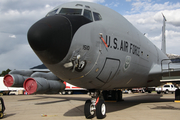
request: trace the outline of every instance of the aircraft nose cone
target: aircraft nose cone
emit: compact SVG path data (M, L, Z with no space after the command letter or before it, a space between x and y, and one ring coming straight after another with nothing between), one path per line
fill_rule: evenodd
M31 47L38 56L42 61L42 62L50 64L55 64L61 61L66 55L69 49L71 42L72 38L71 37L71 24L67 18L63 16L57 15L53 16L46 17L40 20L33 25L31 27L28 32L27 39L28 37L28 41Z

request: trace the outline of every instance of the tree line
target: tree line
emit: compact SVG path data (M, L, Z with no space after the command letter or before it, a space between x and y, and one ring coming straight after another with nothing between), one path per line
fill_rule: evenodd
M8 73L12 70L8 69L3 71L2 72L0 75L0 76L4 76L8 74Z

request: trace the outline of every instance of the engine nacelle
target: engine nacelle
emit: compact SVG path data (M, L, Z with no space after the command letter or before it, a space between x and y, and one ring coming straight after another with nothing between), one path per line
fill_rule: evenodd
M29 78L25 80L24 85L23 85L25 90L26 90L28 94L54 94L58 93L62 91L64 91L65 87L65 83L64 85L61 81L53 80L48 80L44 78L37 77L35 78Z
M44 72L36 72L31 75L32 78L39 77L40 77L44 78L48 80L61 80L51 72L46 73Z
M18 74L24 76L31 76L31 75L33 72L33 70L13 70L8 73L10 74Z
M10 72L9 73L9 74L4 77L3 81L5 86L10 87L23 87L23 84L25 80L29 77L30 77L30 75L34 72L31 70L14 70Z
M23 85L24 81L29 77L26 77L21 75L15 74L9 74L5 76L4 75L4 79L3 82L6 87L23 87Z

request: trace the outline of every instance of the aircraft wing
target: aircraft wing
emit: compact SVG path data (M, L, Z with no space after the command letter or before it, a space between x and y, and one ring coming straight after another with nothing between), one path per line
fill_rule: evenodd
M176 83L180 83L180 63L175 63L169 62L171 63L163 64L155 64L152 68L149 73L148 81L157 80L159 79L161 83L165 83L169 82Z
M50 70L48 69L30 69L31 71L36 72L50 72Z

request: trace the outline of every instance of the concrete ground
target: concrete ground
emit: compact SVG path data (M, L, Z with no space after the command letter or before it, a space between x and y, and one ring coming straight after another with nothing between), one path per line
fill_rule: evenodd
M90 98L88 95L10 95L8 96L1 96L4 100L6 109L5 114L4 120L81 120L85 120L84 113L84 104L86 100ZM105 120L179 120L180 118L179 113L180 115L180 103L174 103L174 94L157 95L155 92L150 94L146 93L139 93L137 94L123 94L124 101L120 102L106 102L107 111L107 115ZM96 117L92 119L96 120Z

